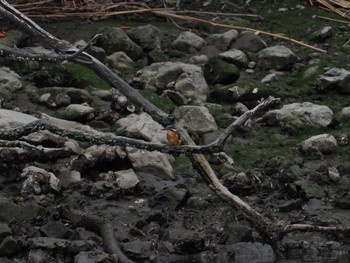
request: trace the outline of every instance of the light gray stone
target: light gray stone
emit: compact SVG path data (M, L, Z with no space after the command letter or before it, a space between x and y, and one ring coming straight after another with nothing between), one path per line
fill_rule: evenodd
M300 129L306 129L310 128L314 129L323 128L327 127L333 120L333 111L327 106L314 104L309 102L302 103L294 103L285 105L280 109L272 110L266 113L263 118L268 124L275 125L279 125L284 128L288 130L293 131Z
M107 59L108 63L111 68L118 69L122 68L123 69L128 68L132 68L134 65L134 61L124 52L116 52L107 57Z
M137 72L135 80L143 83L146 87L150 87L159 91L164 90L168 88L170 84L179 92L183 94L186 98L191 99L202 102L206 100L209 94L209 90L208 85L204 77L203 70L199 66L177 62L161 62L159 63L155 63L148 66Z
M233 43L232 42L231 48L235 48L243 51L244 52L253 52L255 53L267 47L267 45L265 41L253 32L249 31L243 31Z
M350 92L350 71L344 69L338 68L331 68L322 76L318 79L316 85L316 89L321 92L322 92L330 90L336 90L341 93L349 94Z
M3 109L0 109L0 129L4 129L7 130L16 128L24 125L34 121L39 120L38 119L30 115L15 111Z
M71 120L75 120L86 119L84 118L90 119L92 115L93 117L94 108L91 107L86 105L78 104L70 104L70 105L66 107L63 114L65 119Z
M268 84L273 82L277 80L278 78L278 77L275 73L271 73L267 75L261 80L261 83Z
M265 69L274 69L279 70L286 69L290 68L293 64L297 62L297 57L290 49L286 47L281 45L276 45L278 46L269 47L262 50L257 54L259 67L260 66Z
M338 115L339 120L345 122L350 121L350 107L344 107L340 112Z
M207 108L203 106L181 106L174 110L174 115L177 120L179 125L180 125L189 131L189 132L200 133L200 134L210 132L217 130L217 125L213 117L209 112Z
M206 43L204 39L197 35L189 31L185 31L180 33L177 38L173 41L172 46L175 49L188 53L192 53L196 51L201 49Z
M22 84L21 77L16 73L10 69L6 67L0 67L0 90L2 90L4 89L10 92L14 92L22 88Z
M248 63L248 59L246 54L242 51L237 49L232 49L218 55L219 58L229 63L231 63L235 65L240 68L247 67Z
M314 136L313 136L302 142L300 148L302 152L310 152L314 149L316 149L322 153L330 153L335 151L337 147L337 142L334 136L333 136L329 134L322 134Z
M319 43L325 42L328 39L333 35L333 31L332 27L328 26L326 26L321 29L313 33L312 36L313 40Z
M232 29L223 33L210 35L206 40L209 44L214 45L220 50L225 51L227 50L235 39L237 39L238 35L238 31L234 29Z
M127 169L129 170L125 170L115 171L114 174L116 178L116 180L115 180L118 186L123 189L130 189L135 187L140 181L137 176L134 170L132 169Z

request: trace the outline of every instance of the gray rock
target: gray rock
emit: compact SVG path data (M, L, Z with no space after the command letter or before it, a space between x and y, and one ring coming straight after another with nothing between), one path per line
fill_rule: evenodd
M44 225L40 228L40 232L45 236L49 237L62 238L69 238L73 233L73 231L64 224L60 222L56 221L51 221Z
M115 27L106 27L98 32L103 35L96 40L96 45L102 47L108 54L112 54L116 52L122 51L126 53L131 59L135 60L141 57L143 51L141 47L134 43L122 29Z
M12 231L10 227L9 228L8 224L4 223L0 223L0 243L5 237L10 236L12 235Z
M177 38L173 41L172 46L175 49L188 53L192 53L201 49L206 43L204 39L197 35L191 32L187 31L180 33Z
M28 239L28 244L31 249L51 249L66 250L67 252L76 253L83 251L91 250L94 246L93 242L89 241L81 240L76 240L72 241L65 239L49 237L36 237Z
M129 56L124 53L126 52L116 52L107 57L107 60L110 67L114 69L120 69L131 68L134 66L134 62Z
M209 93L209 89L203 74L203 70L199 67L195 65L187 64L179 62L162 62L160 63L155 63L142 69L143 70L138 71L135 80L145 84L146 88L151 87L158 90L163 90L167 88L170 84L174 83L173 85L177 91L183 94L187 98L193 98L199 101L205 101Z
M63 117L68 120L79 120L92 119L94 111L95 111L94 108L91 107L86 105L78 104L70 104L70 105L66 107L63 113Z
M209 112L207 108L203 106L180 106L174 110L174 115L177 120L179 125L180 125L186 129L190 132L197 133L201 134L217 130L217 125L213 117Z
M128 157L135 171L140 172L152 174L161 178L165 180L174 180L175 178L173 174L173 169L167 157L167 155L159 152L150 152L142 150L138 150L133 148L126 148Z
M350 92L350 71L343 69L337 68L333 68L329 70L322 76L317 80L316 87L317 90L323 92L329 90L334 90L334 89L341 93L349 94Z
M220 54L219 55L218 57L223 60L229 63L231 63L235 65L240 68L242 68L247 67L248 63L248 59L246 55L243 51L236 49L232 49L230 50Z
M133 258L140 260L146 260L150 258L152 254L153 248L152 242L150 241L134 240L136 241L131 241L123 243L122 242L122 247L125 252Z
M189 191L187 189L180 187L170 187L165 189L161 192L159 196L161 202L167 202L166 205L167 206L169 210L177 210L180 208L179 206L185 203L187 199L190 195ZM157 196L154 198L157 199Z
M74 258L74 263L99 263L107 261L108 263L108 254L103 255L102 251L99 251L98 253L95 251L80 251Z
M140 181L137 176L133 169L127 169L129 170L112 171L108 171L110 172L104 174L100 174L99 176L110 182L115 182L120 188L125 189L130 189L135 187Z
M20 249L18 245L16 240L11 236L8 236L4 238L0 244L0 255L10 255L20 251Z
M3 109L0 109L0 129L8 130L16 128L24 125L34 121L39 120L38 119L29 115L15 111Z
M154 49L160 49L161 44L160 41L160 30L154 26L150 24L142 26L139 26L131 29L126 32L128 36L146 52L148 52Z
M282 126L286 130L294 131L300 129L307 129L309 128L314 129L325 128L332 122L333 118L333 112L328 106L313 104L309 102L302 103L294 103L285 105L280 109L270 111L265 114L263 118L269 124Z
M350 121L350 107L345 107L339 112L338 116L339 120L343 122L346 122Z
M304 79L310 78L314 76L318 73L319 67L320 66L315 65L317 66L312 66L305 70L303 77L306 78Z
M187 99L182 93L172 90L164 90L163 94L173 101L175 104L180 105L185 105L189 103L190 101L190 99Z
M6 67L0 67L0 90L6 90L11 93L16 91L22 88L22 84L21 77L16 73L10 69Z
M335 151L337 147L337 141L334 136L327 134L321 134L319 135L313 136L302 142L300 146L300 150L303 152L307 153L312 151L315 149L321 152L322 153L331 153Z
M215 34L208 36L209 37L205 40L211 45L212 45L216 46L219 50L226 51L230 46L235 39L237 39L238 35L238 31L234 29L232 29L230 30L220 34Z
M244 52L253 52L255 53L267 47L267 46L266 42L253 32L249 31L243 31L239 36L233 43L230 48L235 48L243 51Z
M329 168L328 166L328 175L332 182L338 182L340 179L340 174L337 168L335 167L330 166Z
M131 114L125 118L123 118L117 121L117 125L119 126L121 131L128 136L142 138L149 141L166 144L166 136L164 131L162 131L163 127L152 119L148 114L143 112L139 115L135 114ZM128 157L132 164L134 168L137 172L142 171L146 173L151 173L156 175L164 179L174 179L173 173L173 169L168 159L168 155L158 152L149 152L128 147L127 150Z
M236 263L253 262L274 262L276 258L276 256L273 249L270 245L257 242L251 243L253 242L239 242L227 247L227 249L231 256L233 252L235 256L234 258ZM228 260L230 259L229 257Z
M13 222L11 221L18 220L32 220L36 215L39 209L38 205L36 203L32 202L22 206L11 202L6 199L2 198L0 198L0 221L6 223Z
M333 31L332 27L328 26L327 26L317 31L312 34L312 37L314 41L320 43L324 42L333 35Z
M57 174L57 177L62 187L67 188L74 184L81 182L81 175L79 171L71 170L70 170L65 167L65 169L61 169Z
M45 93L51 94L50 99L56 106L57 107L66 106L72 103L74 104L78 104L86 102L88 103L93 101L92 97L87 90L80 89L72 87L47 87L43 88L40 88L41 93L47 94ZM52 105L48 105L49 107L54 106Z
M189 59L189 63L192 64L199 66L201 66L205 65L208 61L209 60L208 56L203 54L204 55L198 55L194 56Z
M261 83L268 84L273 82L277 80L278 78L278 77L275 73L271 73L267 75L261 80Z
M168 234L168 240L173 244L175 252L180 253L194 253L202 251L204 249L205 241L204 236L196 231L186 229L182 228L176 228L174 229L169 229Z
M258 65L265 69L270 69L272 68L277 70L286 69L290 68L293 64L297 62L297 56L288 48L284 46L279 45L277 46L269 47L262 50L257 54L258 58Z

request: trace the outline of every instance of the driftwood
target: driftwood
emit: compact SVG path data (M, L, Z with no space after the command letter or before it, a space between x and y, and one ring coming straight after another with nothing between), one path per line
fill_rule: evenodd
M258 110L264 109L274 103L278 102L278 99L268 98L261 102L257 107L243 115L226 129L218 139L212 144L204 146L196 146L184 128L178 127L181 131L183 140L185 145L177 148L164 145L153 144L146 142L108 134L100 136L95 136L83 133L73 130L66 130L52 125L44 119L29 124L20 128L11 131L3 132L0 137L7 140L14 140L18 139L23 135L31 133L38 130L45 129L62 136L84 141L90 141L91 143L130 146L150 150L156 150L175 154L184 153L190 158L194 167L216 193L236 209L240 210L243 214L269 243L278 251L278 242L283 234L293 231L349 231L348 228L325 227L308 225L289 225L282 222L277 223L259 213L237 196L230 192L220 181L204 156L199 153L220 152L228 136L238 127L244 124ZM175 123L173 117L165 113L156 107L150 102L144 98L110 69L103 64L98 60L84 51L73 46L68 42L58 39L41 28L34 22L16 10L4 0L0 0L0 13L19 27L40 41L44 47L54 50L58 55L55 57L70 55L70 61L81 64L92 69L100 76L126 96L130 101L140 106L158 122L164 126ZM78 217L87 219L88 225L92 222L96 225L95 219L71 210L66 210L66 217L72 221L76 220L73 215L78 213ZM110 244L108 250L112 254L117 253L120 260L121 258L112 236L108 237ZM105 227L100 228L101 235L111 230L107 222L101 222ZM19 51L13 49L14 60ZM8 57L11 50L7 49L6 54ZM33 55L27 59L34 59ZM124 262L128 262L126 257Z

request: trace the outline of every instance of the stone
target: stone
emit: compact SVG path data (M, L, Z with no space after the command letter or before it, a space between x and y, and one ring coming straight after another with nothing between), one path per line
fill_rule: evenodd
M98 254L97 251L80 251L74 258L74 263L95 263L108 262L109 255L108 254L104 254L102 251L98 251Z
M64 250L71 253L77 253L81 251L85 251L90 250L94 247L94 243L90 240L91 241L79 240L74 240L72 241L65 239L49 237L35 237L33 238L29 238L28 241L29 248L34 249L45 249Z
M238 35L238 31L234 29L232 29L223 33L209 35L206 40L208 43L208 44L216 46L219 50L225 51L229 48L233 41L237 39Z
M0 242L6 238L8 236L12 236L12 231L10 227L9 228L8 224L4 223L0 223Z
M156 27L150 24L146 24L148 25L140 26L131 29L126 32L128 36L146 52L148 52L155 49L159 50L161 45L160 40L160 30Z
M57 175L58 180L59 180L62 187L64 188L68 188L73 185L77 183L81 182L81 173L78 171L74 170L70 170L66 168L67 169L61 169Z
M167 180L174 180L175 178L173 173L173 169L168 159L167 155L156 151L152 152L140 150L134 148L126 147L127 155L132 165L136 172L139 172L152 174L162 179Z
M313 77L317 75L319 70L319 66L315 65L317 66L312 66L306 69L303 75L303 78L307 79Z
M340 179L340 174L337 168L335 167L330 166L329 168L328 166L328 175L332 182L338 182Z
M338 117L341 122L346 122L350 121L350 107L345 107L339 112Z
M286 47L281 45L276 45L278 46L269 47L262 50L257 54L258 61L258 65L263 68L266 69L271 69L282 70L291 68L293 64L297 63L297 57L290 49Z
M107 57L106 52L103 48L96 46L91 46L87 49L87 53L93 56L103 63L106 64L107 64Z
M226 259L228 263L233 260L236 262L273 262L276 260L276 256L272 247L268 244L263 244L259 242L240 242L231 245L227 247L227 251L229 251L229 255L234 255L234 258L230 257Z
M309 138L301 143L300 148L302 152L309 152L311 148L315 148L321 152L322 153L331 153L335 151L337 147L337 141L334 136L333 136L329 134L319 134L321 135L316 135Z
M73 235L73 231L68 227L64 224L60 222L56 221L49 221L47 224L43 225L40 229L40 231L44 236L58 238L68 238Z
M167 202L167 206L169 210L173 210L175 211L179 209L181 205L183 205L189 197L190 195L189 191L187 189L180 187L171 187L164 189L160 194L160 200L163 204L163 202Z
M91 107L86 105L78 104L70 104L70 105L66 107L63 113L63 118L69 120L78 120L83 121L81 120L91 119L95 110Z
M121 29L117 27L108 27L101 29L98 33L102 34L102 36L98 38L95 45L101 47L105 50L108 55L112 54L116 52L120 52L122 51L126 53L131 59L136 60L142 56L143 52L142 48L132 41L126 33Z
M209 60L208 56L203 54L204 55L196 55L190 58L189 61L190 64L193 64L201 67L205 65Z
M9 223L14 221L15 220L27 220L29 221L33 219L36 215L39 210L39 207L37 203L31 202L24 205L18 205L14 203L10 202L6 199L1 198L0 201L0 221L5 223Z
M267 75L261 80L261 83L268 84L273 82L277 80L278 78L278 77L275 73L271 73Z
M20 251L20 249L18 245L16 240L11 236L8 236L4 238L0 244L0 255L10 255Z
M248 63L248 59L246 54L242 51L237 49L232 49L218 55L218 57L222 60L235 65L240 68L244 68L247 67Z
M210 58L208 62L204 67L204 75L207 82L213 85L218 84L231 84L235 82L239 77L240 76L240 72L238 68L233 64L228 63L224 61L221 59L214 57L215 58Z
M266 113L263 118L267 124L272 125L279 125L283 128L289 131L295 131L301 129L317 129L324 128L331 124L333 117L333 111L327 106L314 104L309 102L302 103L294 103L285 105L280 109L272 110Z
M312 34L312 38L315 42L319 43L323 43L324 42L328 39L333 35L333 31L332 27L328 26L327 26L317 31Z
M185 31L180 33L177 38L173 41L171 45L174 49L188 53L193 53L196 51L200 50L206 43L204 39L197 35L189 31Z
M148 60L148 64L151 64L161 62L165 62L170 60L169 56L163 51L162 50L154 49L155 50L151 50L147 55Z
M185 105L189 103L190 101L190 99L187 99L182 93L172 90L164 90L163 94L173 101L176 105Z
M110 67L114 69L121 69L132 68L134 65L134 61L124 52L115 52L107 57L107 60Z
M204 101L207 99L209 92L208 84L206 82L203 71L199 66L177 62L165 62L161 63L155 63L145 67L136 73L135 81L140 82L144 84L146 89L150 87L158 91L162 91L168 88L170 84L175 88L175 90L183 94L186 98L190 99L191 98L197 101Z
M9 68L5 67L0 67L0 90L4 89L10 92L14 92L22 88L23 84L22 83L22 79L17 73L13 71Z
M196 231L182 228L177 228L173 229L169 229L168 232L167 236L169 241L173 244L174 248L177 253L194 253L199 252L203 250L205 245L205 241L204 236Z
M100 177L102 177L111 182L115 182L120 188L125 189L131 189L135 187L140 181L137 176L134 170L132 169L127 169L129 170L125 170L113 171L115 172L110 171L106 174L100 174Z
M233 43L232 42L231 48L235 48L240 50L244 52L251 52L255 53L267 47L267 45L265 41L253 32L249 31L243 31Z
M335 90L339 92L339 93L350 94L350 71L346 70L347 69L336 68L332 68L325 72L324 76L319 77L316 83L316 90L320 92L330 91Z
M37 121L38 119L30 115L15 111L3 109L0 109L0 129L7 130L13 129L27 124L31 122Z
M132 257L133 258L140 260L146 260L150 258L153 250L153 246L151 241L135 240L136 241L131 241L123 243L122 242L122 247L126 254Z
M179 125L185 128L188 132L193 133L197 133L201 134L217 130L217 125L213 117L209 112L207 108L203 106L180 106L174 110L174 115Z

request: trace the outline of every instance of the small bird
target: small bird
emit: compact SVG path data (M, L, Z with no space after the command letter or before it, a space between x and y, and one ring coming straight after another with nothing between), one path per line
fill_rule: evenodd
M168 143L171 146L177 146L181 145L181 140L179 132L177 131L175 127L171 126L169 126L163 129L167 131L166 136Z

